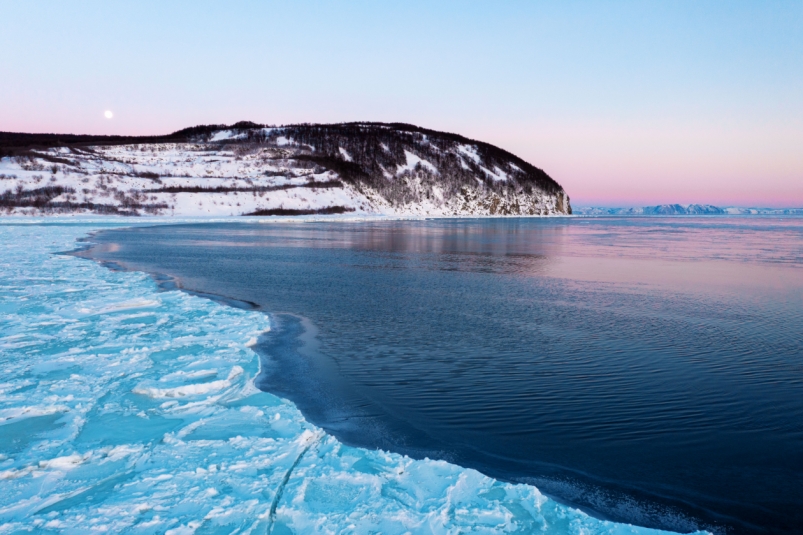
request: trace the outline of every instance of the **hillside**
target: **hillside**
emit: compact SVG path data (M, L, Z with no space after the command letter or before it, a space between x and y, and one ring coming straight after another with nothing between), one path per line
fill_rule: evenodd
M711 205L692 204L688 205L672 204L663 204L665 205L623 208L611 208L589 207L578 208L575 212L579 215L719 215L726 214L725 210L719 207Z
M550 215L571 213L570 199L561 186L539 168L495 146L459 136L403 124L363 123L270 127L244 122L230 126L216 125L193 127L165 136L135 137L0 133L0 213L30 215L80 213L131 215L280 215L341 213L407 215Z
M691 204L687 205L673 204L638 207L579 207L574 209L574 213L578 215L607 216L623 216L690 215L803 215L803 208L783 208L739 207L720 207L704 204Z

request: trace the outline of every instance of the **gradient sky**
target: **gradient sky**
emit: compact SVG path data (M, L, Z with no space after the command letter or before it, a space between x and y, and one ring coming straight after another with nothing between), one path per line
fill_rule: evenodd
M567 189L574 205L634 205L699 202L723 205L803 206L803 1L589 2L409 1L401 2L216 1L69 2L0 0L0 130L29 132L159 134L193 125L248 120L271 124L367 120L405 122L461 134L501 146L547 171ZM114 119L104 119L104 110L114 111Z

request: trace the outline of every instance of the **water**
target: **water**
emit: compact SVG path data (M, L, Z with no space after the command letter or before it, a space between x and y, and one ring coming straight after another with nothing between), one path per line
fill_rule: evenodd
M446 460L507 481L531 483L552 496L608 519L679 531L798 532L803 528L803 220L771 218L569 218L429 221L179 225L109 231L96 235L92 256L131 268L169 275L184 288L254 303L270 314L273 329L257 345L264 362L257 386L292 400L309 420L348 444Z
M658 534L651 530L598 520L546 498L533 486L504 483L442 460L415 460L392 453L348 447L306 420L292 403L254 388L254 379L262 376L253 344L274 326L263 313L225 305L175 290L159 291L156 282L143 273L111 271L91 261L55 253L74 248L76 239L90 232L133 221L43 221L0 217L0 419L0 534L82 534L93 532L177 535L325 533L446 534L461 533Z

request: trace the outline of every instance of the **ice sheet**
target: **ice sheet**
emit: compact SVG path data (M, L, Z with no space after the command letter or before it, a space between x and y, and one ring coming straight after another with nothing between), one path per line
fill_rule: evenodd
M534 486L506 484L443 461L418 461L394 454L347 447L307 422L293 404L253 387L259 360L249 347L260 333L270 328L267 315L233 308L177 291L159 293L147 274L110 271L90 261L50 253L74 248L76 239L95 227L72 223L41 225L0 220L0 369L0 533L84 533L96 531L143 533L465 533L657 533L647 529L600 521L544 497Z

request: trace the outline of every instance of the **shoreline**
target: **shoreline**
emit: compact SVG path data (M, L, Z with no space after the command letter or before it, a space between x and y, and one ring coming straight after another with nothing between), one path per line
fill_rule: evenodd
M273 324L272 316L276 314L263 309L258 303L246 302L223 295L189 289L184 287L178 279L168 274L146 271L114 262L110 266L108 261L101 260L87 253L91 250L91 244L86 247L65 253L95 262L106 268L118 269L128 272L147 274L154 282L161 291L178 290L187 294L211 300L217 303L243 310L253 310L265 314ZM550 494L543 494L563 506L577 509L590 517L603 522L617 522L607 519L605 515L595 510L573 504L568 501ZM513 485L524 484L539 489L532 483L525 483L496 476L483 475L498 481ZM413 220L424 220L432 218L417 217ZM490 217L478 218L474 217L470 219L493 219ZM392 453L396 455L402 455L406 457L406 453ZM346 442L349 447L365 447L352 445ZM421 456L419 460L428 460L428 458ZM242 218L237 218L234 222L241 222ZM462 469L477 470L474 468L466 468L461 466ZM101 232L106 229L100 229L92 233ZM268 389L263 391L276 395ZM384 450L372 450L368 450L384 452ZM217 222L204 219L208 222ZM76 254L82 252L86 255ZM655 528L642 528L646 530ZM192 223L200 223L199 220ZM259 355L260 361L263 356ZM257 375L254 380L259 379ZM378 219L382 221L388 219Z
M269 317L269 313L260 309L251 308L256 304L251 303L247 306L243 307L240 301L226 296L204 292L199 292L189 289L183 288L180 283L174 277L167 275L154 273L144 272L130 268L120 264L116 265L127 273L145 273L156 285L162 291L167 291L178 290L183 293L194 296L220 304L237 309L251 311L257 311ZM86 248L67 252L66 254L87 260L91 260L106 269L110 266L105 266L103 261L87 256L81 256L71 253L91 250L91 245ZM260 371L248 381L253 384L261 372L261 358L255 353ZM314 444L310 443L299 456L296 462L299 462L303 456ZM373 451L379 455L390 455L394 456L399 455L379 450L366 450ZM606 520L589 515L590 519L607 524L612 521ZM443 461L430 461L426 459L419 461L415 461L410 458L409 462L432 462L448 464ZM651 533L667 533L660 530L656 531L649 528L636 528L647 530ZM467 470L472 471L472 469L460 467L453 465L461 470ZM535 486L525 485L529 486L537 493L539 492ZM274 514L276 510L274 503L271 508ZM522 484L510 483L502 483L517 486ZM100 232L106 229L99 229L93 232ZM561 507L573 507L571 506L561 505ZM407 456L401 456L405 459L409 459ZM481 476L491 480L488 476ZM414 218L417 219L427 219L425 218ZM337 440L333 436L332 440ZM557 500L556 503L562 503ZM613 525L619 525L614 522ZM319 436L318 440L322 440ZM589 514L584 512L581 514Z

